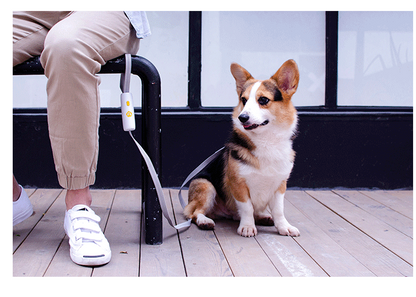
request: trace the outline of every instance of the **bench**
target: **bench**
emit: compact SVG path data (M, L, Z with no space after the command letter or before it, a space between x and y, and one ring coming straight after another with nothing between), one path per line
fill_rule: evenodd
M142 145L150 157L159 176L161 172L161 85L159 73L153 64L143 57L132 55L132 74L137 75L141 78L142 86ZM148 172L146 166L142 165L142 197L144 214L145 234L145 243L153 245L162 244L163 240L162 223L162 214L154 185ZM13 67L13 75L40 75L44 74L44 70L41 65L39 56L22 63ZM104 74L115 73L124 73L125 69L125 60L124 55L109 61L101 67L100 73Z

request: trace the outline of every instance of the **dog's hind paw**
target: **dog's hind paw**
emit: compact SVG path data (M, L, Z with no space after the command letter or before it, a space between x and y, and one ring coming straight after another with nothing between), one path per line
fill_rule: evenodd
M213 230L215 226L215 222L211 219L202 214L198 214L196 222L197 226L201 229L206 230Z

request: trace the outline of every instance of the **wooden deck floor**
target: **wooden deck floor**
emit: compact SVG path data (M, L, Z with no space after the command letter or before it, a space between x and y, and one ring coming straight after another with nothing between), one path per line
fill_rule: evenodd
M164 227L164 244L152 247L141 242L140 232L141 220L140 190L94 190L92 207L102 219L101 225L112 248L112 261L105 266L94 268L80 267L69 259L69 245L63 229L65 191L57 189L27 189L36 212L33 216L13 228L13 276L20 276L175 276L324 276L413 276L413 191L348 191L344 190L322 191L287 191L285 215L291 223L299 228L302 236L295 238L276 235L274 227L259 227L257 237L241 238L236 232L238 222L225 220L216 222L215 231L201 231L193 224L190 229L179 234L165 222ZM166 189L164 193L172 198L173 212L179 223L183 221L182 212L177 197L177 190Z

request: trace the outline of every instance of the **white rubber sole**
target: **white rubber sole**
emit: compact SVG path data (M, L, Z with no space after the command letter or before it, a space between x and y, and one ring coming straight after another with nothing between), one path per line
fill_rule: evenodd
M21 194L18 200L13 202L13 226L18 224L22 222L28 218L33 214L33 207L24 189L20 185L21 189Z

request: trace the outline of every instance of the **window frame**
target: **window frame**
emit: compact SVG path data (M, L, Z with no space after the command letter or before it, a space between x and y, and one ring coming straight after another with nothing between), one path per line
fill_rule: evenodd
M325 50L325 103L321 106L297 107L297 111L306 113L325 112L360 112L362 113L375 112L389 113L394 112L404 112L406 113L413 112L413 107L387 106L339 106L337 100L338 76L338 44L339 22L339 11L325 11L325 37L326 41ZM228 112L233 109L229 107L202 107L201 98L202 44L202 11L189 11L189 38L188 93L188 105L185 109L190 111L211 112ZM183 108L174 108L164 107L163 110L170 111L181 109Z

